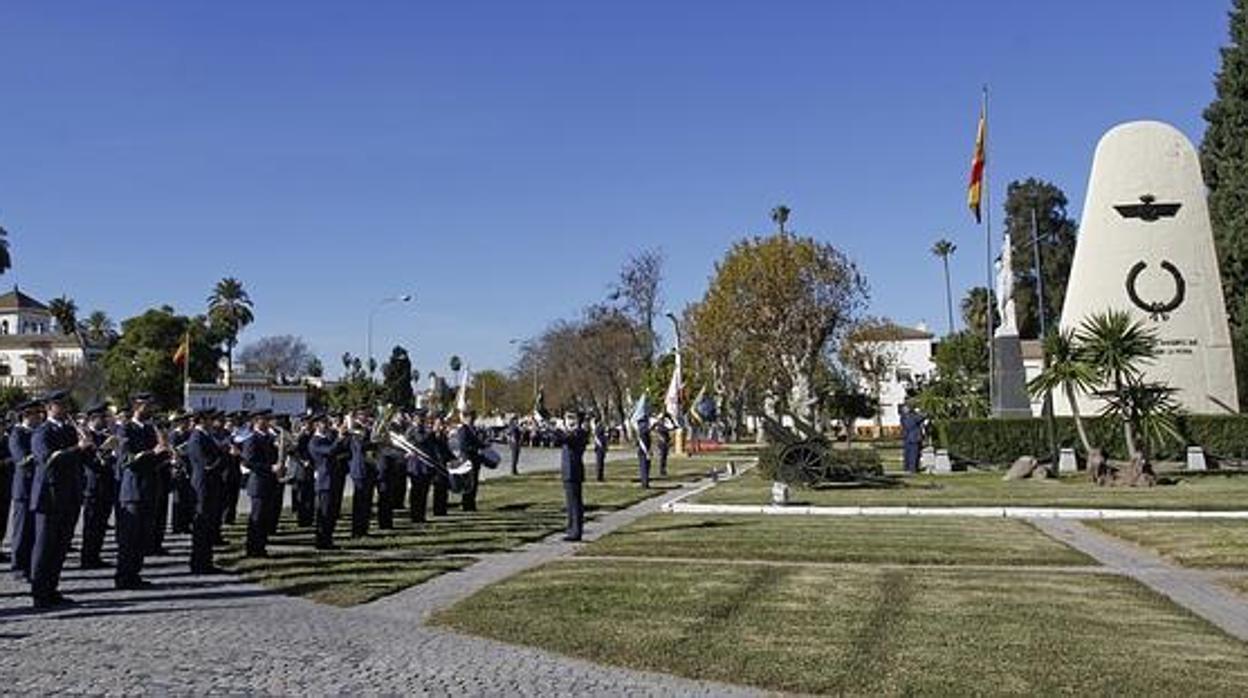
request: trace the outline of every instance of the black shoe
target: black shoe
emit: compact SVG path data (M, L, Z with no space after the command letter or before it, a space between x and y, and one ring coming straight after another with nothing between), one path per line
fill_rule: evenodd
M565 536L561 539L566 542L580 542L582 537Z
M85 570L93 570L110 568L113 566L100 559L95 560L90 560L82 561L80 565L80 569Z
M58 606L73 606L78 604L74 600L68 597L64 596L58 592L54 592L52 599L53 603Z
M340 546L330 543L332 544L320 545L316 545L314 549L325 551L329 551L338 550Z
M56 608L57 605L54 600L37 598L33 600L33 608L37 610L50 610Z
M8 554L0 552L0 564L6 564L11 562L11 558Z
M162 546L158 548L153 552L148 554L151 556L171 556L172 554L168 549Z
M191 572L193 575L202 576L221 575L229 573L225 570L211 565L207 567L198 569L192 568Z

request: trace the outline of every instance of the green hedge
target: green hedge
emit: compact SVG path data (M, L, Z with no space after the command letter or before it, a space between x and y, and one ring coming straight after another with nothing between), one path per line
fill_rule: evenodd
M936 423L933 432L936 446L948 449L953 456L983 463L1007 464L1023 455L1046 456L1049 450L1045 419L976 419L972 420L949 420ZM1184 444L1166 444L1154 454L1154 458L1165 460L1183 460L1187 445L1198 445L1214 456L1235 459L1248 459L1248 415L1186 415L1178 418L1177 427L1185 440ZM1095 417L1083 419L1092 445L1106 448L1112 457L1125 459L1126 449L1120 423L1110 418ZM1073 418L1059 416L1056 420L1056 435L1059 446L1078 447L1078 436Z

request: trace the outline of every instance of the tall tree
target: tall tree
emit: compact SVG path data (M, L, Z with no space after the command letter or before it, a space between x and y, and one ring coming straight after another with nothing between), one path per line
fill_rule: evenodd
M1038 289L1042 286L1044 297L1044 316L1046 329L1058 326L1072 262L1077 234L1077 224L1067 213L1067 197L1061 189L1050 183L1033 177L1022 181L1014 181L1008 186L1005 207L1005 225L1013 247L1012 266L1015 279L1014 296L1020 337L1035 338L1040 336L1040 310L1038 302ZM1035 239L1039 247L1041 262L1040 285L1035 272L1035 250L1033 246L1033 213L1035 222Z
M302 338L294 335L278 335L261 338L243 347L239 353L239 361L247 370L256 372L275 380L301 377L309 374L309 367L316 357Z
M169 408L182 404L182 371L171 359L189 329L191 340L188 372L192 381L209 382L215 377L221 337L214 332L203 315L192 318L175 314L171 307L163 306L123 321L121 338L107 351L102 360L109 394L122 403L137 392L151 392L161 406Z
M56 322L61 333L65 335L76 335L78 331L77 314L77 307L75 301L63 295L50 301L48 305L49 312Z
M990 312L993 319L994 330L1000 323L1000 317L997 311L995 294L984 287L972 287L967 293L960 304L963 321L969 331L980 337L983 342L987 333L986 324Z
M654 325L662 306L662 284L664 257L659 249L644 250L630 258L623 266L617 280L608 297L635 323L635 339L640 357L645 366L650 366L653 362L657 347L657 335Z
M932 254L941 259L943 267L947 303L948 321L947 333L952 334L955 330L951 281L949 266L949 257L958 249L954 243L946 239L939 239L933 246L931 250Z
M1248 411L1248 295L1244 291L1248 286L1248 0L1234 0L1229 17L1230 43L1221 49L1222 66L1216 77L1216 97L1203 114L1208 125L1200 149L1202 169L1209 192L1208 203L1234 347L1241 410Z
M773 208L770 215L771 219L777 226L778 233L782 235L788 232L786 228L788 220L791 214L791 209L785 205L781 204Z
M233 351L238 341L238 337L242 330L254 320L253 303L240 281L232 277L226 277L218 282L208 299L209 319L224 335L227 346L227 361L232 375L233 372Z
M88 316L80 325L80 330L87 342L94 346L106 348L112 345L117 339L116 327L111 318L103 310L94 310Z
M383 382L383 390L386 402L402 409L409 410L415 407L415 399L412 383L412 366L409 354L404 347L395 345L387 362L382 366Z

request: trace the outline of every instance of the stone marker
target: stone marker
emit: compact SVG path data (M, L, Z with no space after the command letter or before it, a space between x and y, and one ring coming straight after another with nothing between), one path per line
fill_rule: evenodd
M1173 126L1144 120L1120 125L1110 130L1097 144L1061 319L1062 329L1078 328L1088 316L1110 309L1124 310L1159 333L1161 356L1143 369L1146 380L1164 382L1177 390L1176 399L1189 413L1218 414L1235 410L1238 403L1235 375L1223 294L1198 156L1188 139ZM1079 405L1086 415L1099 410L1102 401L1082 394ZM1054 401L1059 413L1070 414L1065 400Z
M1187 448L1186 469L1190 471L1205 471L1208 469L1204 452L1202 448L1198 446L1191 446Z
M932 472L939 474L951 474L953 471L950 457L948 451L944 449L940 449L935 452L934 461Z
M1035 457L1029 456L1023 456L1016 460L1002 478L1005 481L1014 481L1029 478L1039 465L1038 461Z
M936 452L934 447L929 446L922 449L920 459L920 470L927 472L933 472L936 464Z
M772 504L781 506L786 505L790 502L790 489L787 484L780 482L773 482L772 493Z
M994 332L992 340L991 395L991 413L994 418L1032 418L1031 406L1026 389L1026 380L1020 339L1017 327L1014 291L1011 236L1007 232L1004 237L1001 257L996 260L996 285L997 311L1002 323Z
M1073 473L1078 471L1078 463L1076 454L1074 448L1061 448L1059 456L1059 465L1058 469L1059 473Z

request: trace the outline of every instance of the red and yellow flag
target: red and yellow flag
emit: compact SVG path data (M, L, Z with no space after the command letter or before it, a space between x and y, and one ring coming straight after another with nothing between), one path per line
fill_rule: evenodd
M981 222L981 204L984 174L986 159L985 147L986 127L986 115L981 109L971 166L970 181L968 189L968 204L978 224Z
M184 336L182 340L179 344L172 358L174 364L181 366L185 366L189 355L189 330Z

